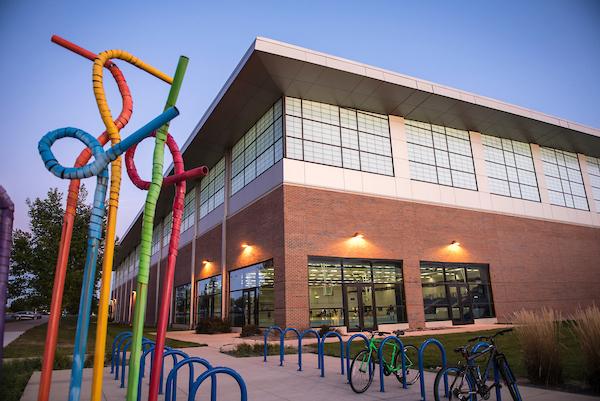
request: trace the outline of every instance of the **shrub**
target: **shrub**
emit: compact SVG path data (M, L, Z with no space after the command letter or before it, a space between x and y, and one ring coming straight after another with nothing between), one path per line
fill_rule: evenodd
M259 335L262 333L260 329L257 325L251 324L250 325L246 325L242 327L240 335L240 337L249 337L257 335Z
M561 318L560 314L552 309L543 308L541 311L527 311L523 310L515 313L515 323L517 324L515 331L521 347L523 360L527 373L528 378L532 383L546 385L556 385L562 383L563 378L562 373L561 355L559 339L560 339Z
M221 352L237 357L247 357L264 356L264 345L260 343L251 344L243 343L241 344L237 344L233 349ZM279 355L280 351L279 344L268 344L267 351L267 355ZM297 348L289 346L285 346L284 351L285 354L293 354L297 353Z
M320 336L322 336L328 332L332 331L331 327L328 325L321 325L318 331Z
M222 320L218 318L208 318L199 320L196 327L196 333L201 334L227 333L231 332L231 326L229 322Z
M586 379L594 392L600 392L600 309L595 305L584 309L580 309L571 317L574 321L571 329L578 340L582 355L584 360Z

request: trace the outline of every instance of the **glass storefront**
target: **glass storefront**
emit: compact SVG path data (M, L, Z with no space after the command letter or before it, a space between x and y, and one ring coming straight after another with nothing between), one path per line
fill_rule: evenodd
M230 318L232 326L238 327L250 324L254 324L264 328L274 324L274 271L273 260L269 260L264 262L230 272Z
M221 318L221 308L222 282L221 275L215 276L197 281L197 318L198 320L210 318Z
M471 323L477 318L483 318L494 317L493 301L489 275L489 265L480 264L421 262L421 279L426 321L452 320L456 324L466 324Z
M348 330L361 330L367 328L376 328L378 324L406 322L402 282L402 262L393 261L331 258L325 257L309 257L308 263L309 279L310 319L311 328L323 325L338 326L348 326Z
M189 324L190 304L190 299L191 285L190 283L182 285L175 288L175 315L174 324Z

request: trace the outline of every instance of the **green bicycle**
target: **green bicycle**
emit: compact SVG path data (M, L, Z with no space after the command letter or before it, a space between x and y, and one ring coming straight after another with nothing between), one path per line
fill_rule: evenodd
M368 349L361 350L353 359L350 368L350 385L353 391L357 393L362 393L366 391L372 383L375 370L375 365L378 353L378 346L381 342L383 338L375 338L375 335L384 336L393 334L391 333L378 331L380 332L371 332ZM387 376L394 374L400 383L404 383L405 379L402 374L401 357L401 353L398 345L394 342L384 344L391 350L391 355L390 362L383 360L384 374ZM406 384L410 385L414 383L419 379L420 373L418 369L418 351L416 347L412 345L404 345L405 358L406 376ZM398 337L405 333L402 331L398 330L392 333Z

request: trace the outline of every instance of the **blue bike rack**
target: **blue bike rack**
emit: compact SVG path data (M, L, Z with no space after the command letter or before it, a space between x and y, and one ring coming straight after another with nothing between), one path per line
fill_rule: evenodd
M124 332L122 336L115 339L113 345L116 343L116 347L113 350L114 353L112 358L111 369L111 373L115 370L115 375L114 379L116 380L118 379L120 362L120 355L122 347L128 338L132 337L132 332Z
M318 357L320 360L321 373L321 377L324 377L324 346L326 338L332 336L337 337L340 343L340 354L341 374L344 375L344 342L340 334L336 332L331 331L324 334L321 338L318 349Z
M380 392L384 392L384 373L383 352L383 348L385 344L389 341L394 341L399 345L399 349L402 357L401 362L403 377L406 377L406 357L403 343L398 337L394 336L388 336L382 340L379 346L378 351L379 366L380 376ZM407 389L407 384L405 379L403 383L403 389Z
M120 348L120 343L124 337L128 336L132 336L132 332L122 332L118 334L117 334L113 340L112 344L111 355L111 369L110 373L114 373L115 365L115 358L117 358L116 353L118 354L118 350L115 354L115 352L119 346ZM119 345L117 346L118 341Z
M127 360L126 355L128 349L132 343L132 337L129 337L123 346L121 362L121 383L120 387L124 389L125 381L125 374L126 364ZM146 338L142 338L142 351L144 351L144 348L154 345L154 342Z
M424 351L427 346L432 344L436 346L440 351L442 362L442 369L446 369L447 365L447 360L445 348L441 342L434 338L430 338L423 342L419 348L418 352L419 368L420 375L419 379L420 381L421 401L426 401L425 381L424 374ZM444 376L445 395L448 396L448 377L446 373Z
M282 338L283 330L278 326L271 326L264 331L264 362L267 362L268 348L267 341L268 335L271 331L275 330L279 331L280 337L280 367L283 363L283 343Z
M209 371L213 369L212 365L205 359L197 357L189 357L178 362L171 370L167 377L165 393L165 401L176 401L177 391L176 392L177 378L177 373L180 368L186 365L189 365L189 378L188 397L188 401L195 401L192 397L192 390L194 382L194 371L193 364L197 363L204 366ZM216 395L217 385L215 376L211 376L211 401L216 401Z
M358 333L351 336L346 343L346 368L348 384L350 381L350 362L351 358L350 354L352 341L356 338L361 338L365 344L368 350L369 346L369 340L364 334ZM371 365L369 363L369 369L371 369Z
M197 378L192 387L188 400L194 400L197 392L202 383L209 377L213 377L217 374L226 374L234 378L237 382L240 389L240 401L248 401L246 384L240 375L234 370L230 368L222 367L216 367L203 373Z
M317 345L320 344L321 339L319 334L316 330L312 329L307 329L302 332L298 337L298 364L299 366L298 371L302 371L302 341L307 334L314 334L317 340ZM321 362L320 357L317 358L318 364L317 368L321 368Z
M190 358L188 354L180 350L176 349L165 350L163 354L163 363L161 369L159 384L159 390L158 394L163 394L163 386L164 368L164 364L166 356L171 356L173 360L173 364L174 366L178 363L177 356L181 356L182 360Z
M286 327L280 335L280 366L283 366L284 359L285 353L285 337L288 332L294 332L299 339L300 335L300 334L297 329L293 328L290 328Z
M496 385L496 401L502 401L501 390L499 386L500 379L499 370L494 360L494 366L493 364L494 372L494 381ZM478 352L480 348L486 347L486 348L490 346L490 344L486 342L479 342L472 347L471 352L473 354Z

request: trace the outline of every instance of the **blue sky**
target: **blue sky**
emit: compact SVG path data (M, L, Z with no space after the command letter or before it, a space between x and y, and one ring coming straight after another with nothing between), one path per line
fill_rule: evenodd
M191 58L178 105L182 115L171 124L171 132L179 144L183 143L248 47L256 36L264 36L495 98L595 127L600 127L600 1L473 1L285 2L281 1L205 2L104 1L100 2L45 2L2 0L0 4L0 38L3 133L0 148L0 184L6 187L16 204L16 228L27 228L25 199L43 196L51 185L65 190L68 183L53 177L45 170L37 152L37 142L48 130L73 125L97 136L103 129L94 101L91 82L91 63L60 48L48 40L55 33L96 52L117 48L125 49L171 75L180 53ZM134 99L134 115L123 137L161 111L168 92L167 85L130 66L122 66ZM117 233L123 233L142 205L145 195L124 178L122 188ZM54 146L63 164L71 165L82 147L74 141L63 141ZM147 140L139 148L136 159L142 174L149 178L152 144ZM121 109L114 83L107 78L110 103L115 114ZM89 179L86 184L93 193L95 180Z

